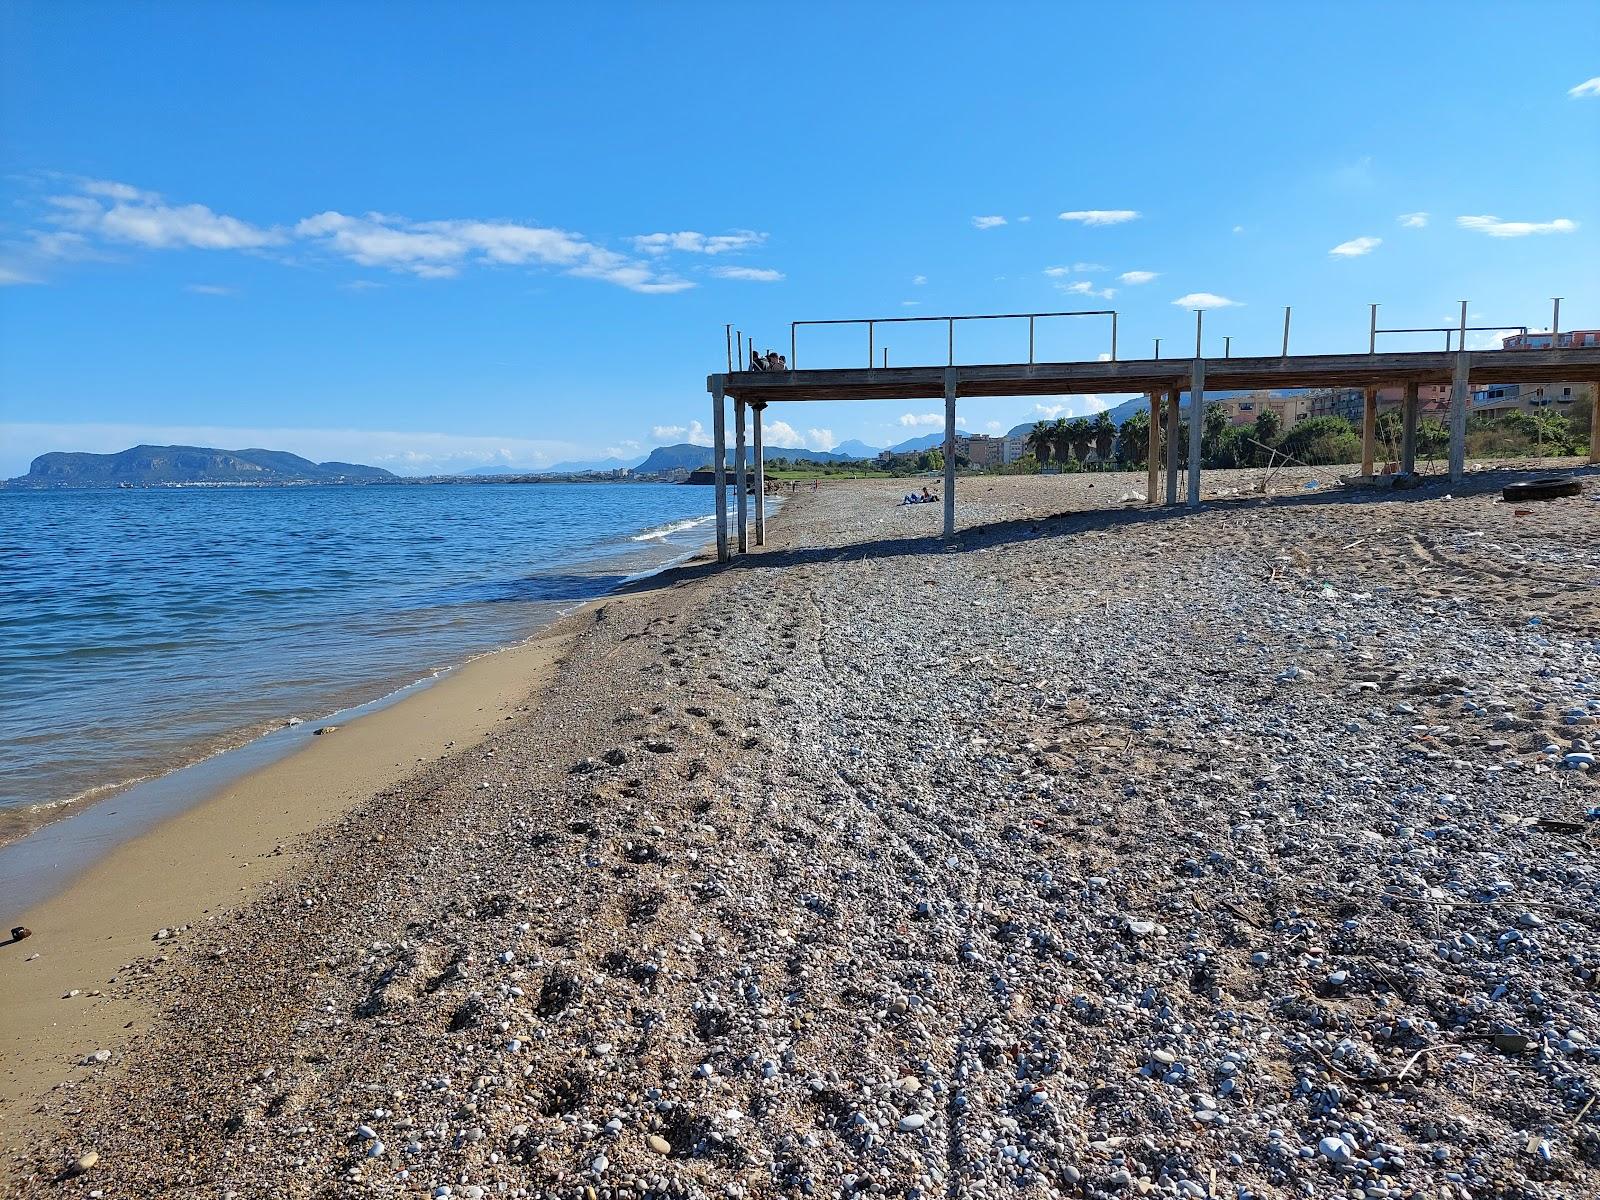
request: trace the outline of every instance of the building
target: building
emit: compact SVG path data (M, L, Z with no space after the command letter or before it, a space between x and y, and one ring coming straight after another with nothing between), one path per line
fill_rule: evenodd
M1247 392L1214 401L1227 412L1232 424L1238 426L1253 425L1263 411L1273 411L1277 416L1285 433L1312 414L1311 396L1303 394L1276 394L1268 392Z
M1001 465L1005 461L1004 452L1006 439L982 434L971 434L958 436L957 443L958 455L965 457L971 466L981 468Z
M1548 332L1531 332L1502 337L1502 349L1510 350L1531 349L1552 349L1552 334ZM1557 334L1557 348L1600 346L1600 330L1573 330Z
M1033 452L1026 433L1022 434L1009 434L1004 438L1003 455L1003 462L1007 464L1019 461Z
M1590 383L1555 383L1539 385L1505 384L1491 386L1473 391L1471 398L1471 410L1487 414L1515 411L1551 410L1560 414L1567 414L1585 405L1593 405L1597 385Z

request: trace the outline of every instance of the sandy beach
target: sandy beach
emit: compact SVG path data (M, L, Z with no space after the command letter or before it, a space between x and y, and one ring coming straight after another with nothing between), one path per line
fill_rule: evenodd
M1250 495L1260 472L1207 472L1201 511L1145 509L1142 474L963 479L953 543L938 539L939 506L896 507L905 481L839 481L789 500L763 549L720 570L703 558L571 616L530 646L487 658L128 844L24 921L36 936L0 949L9 1194L558 1196L995 1195L1175 1196L1566 1197L1600 1194L1600 883L1593 742L1600 719L1600 475L1586 470L1583 496L1517 508L1498 499L1509 471L1356 495L1280 474L1273 499Z

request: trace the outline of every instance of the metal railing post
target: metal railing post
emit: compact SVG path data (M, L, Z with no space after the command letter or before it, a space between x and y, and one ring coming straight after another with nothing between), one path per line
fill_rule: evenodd
M947 325L948 329L947 334L948 347L947 356L947 366L953 366L953 340L954 318L947 318Z
M1161 342L1161 338L1154 338L1154 359L1159 360L1161 356L1160 352Z
M1231 358L1231 335L1225 335L1224 339L1225 347L1224 358Z
M726 350L728 363L727 368L730 374L733 370L733 357L732 328L731 324L725 324L725 332Z
M1375 353L1375 348L1377 332L1377 312L1379 305L1373 302L1370 307L1369 342L1369 354Z
M791 370L797 369L796 330L796 323L791 322L791 352L789 360L789 365Z
M1286 305L1285 310L1283 333L1282 352L1282 357L1288 357L1289 353L1289 341L1291 308Z
M875 322L868 321L869 346L868 361L869 371L874 365L874 352Z
M1111 361L1117 361L1117 350L1118 316L1114 310L1111 314Z
M1203 309L1196 309L1197 322L1196 329L1196 343L1195 358L1203 358L1202 351Z
M1034 362L1035 354L1035 317L1030 315L1028 319L1029 327L1029 356L1028 361L1031 366Z
M1554 297L1553 302L1553 313L1551 326L1552 336L1551 350L1559 349L1559 326L1561 297Z

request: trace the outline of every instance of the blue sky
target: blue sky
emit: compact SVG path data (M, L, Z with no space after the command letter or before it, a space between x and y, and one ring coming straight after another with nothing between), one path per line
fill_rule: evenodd
M36 452L175 440L278 448L420 471L598 456L701 435L710 415L703 378L723 366L726 321L785 351L791 319L1118 308L1122 356L1192 348L1194 303L1234 302L1207 313L1208 352L1276 350L1284 305L1293 304L1295 350L1364 349L1369 301L1389 325L1451 324L1464 297L1476 324L1546 324L1552 295L1563 295L1563 327L1600 327L1600 4L1449 3L1390 5L953 5L538 5L6 3L0 26L0 475L19 474ZM854 437L879 446L927 431L934 406L873 403L780 407L768 416L816 448ZM1114 397L964 402L963 424L977 431L1099 407ZM1091 358L1107 349L1105 325L1084 319L1041 333L1040 357ZM864 337L802 333L802 365L853 365L865 359ZM961 331L964 362L1025 358L1024 330ZM881 337L895 363L943 360L943 330L905 326Z

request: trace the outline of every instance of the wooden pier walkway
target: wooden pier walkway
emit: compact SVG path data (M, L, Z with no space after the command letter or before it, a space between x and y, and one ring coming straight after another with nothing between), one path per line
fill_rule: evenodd
M1167 503L1176 503L1180 393L1187 392L1202 413L1206 390L1266 390L1359 387L1365 389L1363 475L1373 471L1378 388L1404 388L1402 473L1414 470L1419 386L1450 386L1450 475L1459 481L1465 469L1465 441L1470 389L1474 384L1600 382L1600 346L1552 349L1358 353L1353 354L1170 358L1136 360L731 372L707 377L713 403L714 462L726 461L726 398L735 400L735 475L741 478L746 468L746 409L753 415L756 488L756 545L764 544L762 411L773 403L855 400L944 399L944 533L955 534L957 403L962 398L1145 392L1155 413L1164 401L1169 413ZM1199 504L1202 421L1190 421L1186 501L1191 508ZM723 476L717 473L718 558L730 558ZM1159 421L1152 421L1147 501L1158 503ZM737 497L737 545L742 554L747 548L746 499L742 488ZM1590 462L1600 462L1600 410L1591 424Z

